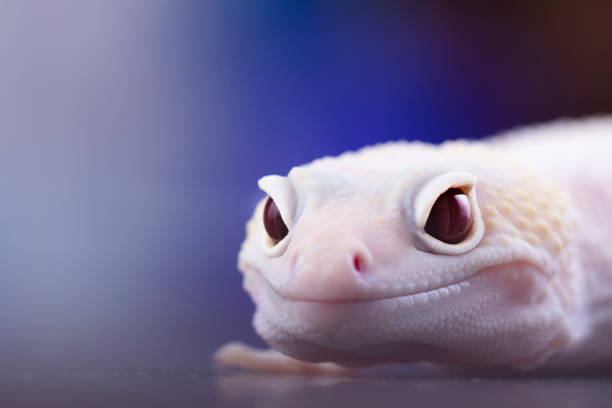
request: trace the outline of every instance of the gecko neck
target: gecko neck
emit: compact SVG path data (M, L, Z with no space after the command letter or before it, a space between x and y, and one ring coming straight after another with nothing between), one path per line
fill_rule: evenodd
M523 137L519 134L515 137L501 138L493 143L533 169L535 173L554 180L559 187L570 194L581 217L575 241L573 267L576 271L579 290L578 309L573 326L575 338L568 350L550 361L549 367L581 367L612 363L606 360L612 353L612 260L612 218L610 214L612 207L612 191L609 187L609 176L612 172L612 163L609 159L610 153L609 129L611 123L609 119L592 119L589 124L580 129L580 138L575 137L576 130L570 125L534 129Z
M612 325L612 258L612 218L610 214L612 207L612 189L610 189L609 176L612 172L610 133L612 126L612 118L599 118L595 117L584 121L560 121L555 125L530 127L520 130L510 132L498 139L493 139L493 146L521 161L537 174L551 179L563 190L570 194L581 218L576 239L577 266L580 270L586 294L586 309L590 314L593 324L605 324Z

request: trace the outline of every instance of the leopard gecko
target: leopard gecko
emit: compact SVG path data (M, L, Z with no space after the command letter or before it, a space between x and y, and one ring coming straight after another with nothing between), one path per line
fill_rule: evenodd
M336 373L359 367L391 363L429 362L449 366L503 367L519 370L561 370L600 366L612 361L612 118L598 117L577 120L563 120L515 129L481 141L449 141L440 145L402 141L385 143L318 160L291 169L287 176L271 175L261 178L258 184L265 194L246 227L246 237L239 253L238 266L244 277L244 287L256 305L253 326L273 349L264 352L239 343L226 344L214 355L217 361L254 370L285 372Z

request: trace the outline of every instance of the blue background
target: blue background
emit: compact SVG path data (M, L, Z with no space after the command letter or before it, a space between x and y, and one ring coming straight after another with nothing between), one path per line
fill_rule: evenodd
M62 0L35 5L10 1L0 4L0 353L0 366L22 369L128 369L198 370L208 367L212 351L227 339L262 344L249 325L253 307L242 287L235 260L252 207L261 196L255 181L265 174L286 174L292 166L377 142L401 139L433 141L482 137L510 127L560 117L609 112L612 108L611 7L604 2L587 8L575 2L456 3L451 1L344 3L329 2L71 1Z

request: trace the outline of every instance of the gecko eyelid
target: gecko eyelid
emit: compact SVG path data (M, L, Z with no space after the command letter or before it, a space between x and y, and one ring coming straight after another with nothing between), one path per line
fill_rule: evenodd
M261 201L259 220L259 225L263 227L261 236L262 240L262 249L267 256L272 257L278 257L282 255L287 248L290 241L298 207L298 196L293 182L286 177L275 175L269 175L261 178L258 182L259 188L266 193L267 197Z

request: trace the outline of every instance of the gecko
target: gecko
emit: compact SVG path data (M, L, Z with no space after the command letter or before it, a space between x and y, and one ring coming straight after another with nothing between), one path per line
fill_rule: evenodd
M580 119L566 119L518 128L478 141L458 140L435 144L403 141L382 143L292 168L287 176L267 175L257 183L267 196L260 201L246 227L246 235L237 260L244 287L257 307L252 322L257 333L271 346L271 350L258 350L240 343L227 343L216 352L215 361L252 370L294 373L342 373L356 368L387 364L427 362L442 366L497 367L514 370L567 370L610 365L612 358L612 193L609 181L612 171L612 116Z

